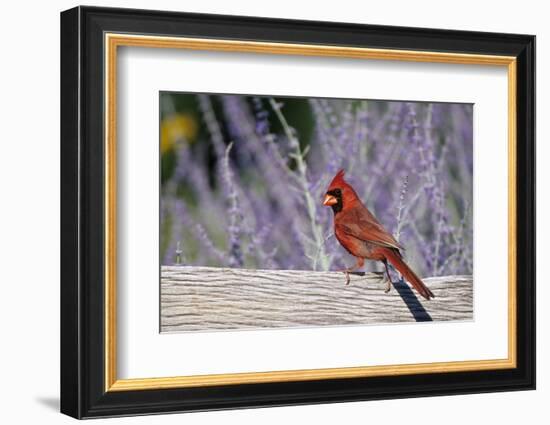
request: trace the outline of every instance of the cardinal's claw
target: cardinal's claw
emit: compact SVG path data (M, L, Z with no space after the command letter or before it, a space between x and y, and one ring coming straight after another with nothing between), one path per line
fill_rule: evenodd
M391 287L393 282L390 280L386 274L385 274L382 276L381 283L384 284L384 293L388 293L391 291Z
M346 285L349 285L350 281L350 278L349 273L347 270L345 271L344 272L346 276Z

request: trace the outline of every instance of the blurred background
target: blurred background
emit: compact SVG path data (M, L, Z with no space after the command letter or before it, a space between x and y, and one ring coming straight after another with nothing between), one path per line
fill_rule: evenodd
M423 276L472 274L472 250L473 106L469 104L402 102L395 101L199 94L160 92L161 207L161 261L163 265L220 266L266 269L333 270L353 265L354 261L337 242L333 233L333 210L322 205L323 196L332 178L340 168L345 169L347 179L370 210L406 249L403 254L413 269ZM366 270L381 270L382 266L367 261Z

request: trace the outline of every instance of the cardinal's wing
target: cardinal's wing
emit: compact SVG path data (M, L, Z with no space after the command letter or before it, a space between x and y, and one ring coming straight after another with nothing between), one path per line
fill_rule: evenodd
M389 248L403 249L402 247L389 232L387 232L371 213L363 206L364 210L353 210L348 212L335 223L336 229L338 231L361 240Z

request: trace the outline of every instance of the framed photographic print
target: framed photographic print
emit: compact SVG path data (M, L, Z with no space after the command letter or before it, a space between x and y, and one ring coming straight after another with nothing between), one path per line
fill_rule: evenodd
M535 388L535 204L534 100L535 36L119 9L79 7L61 13L61 188L62 192L61 367L61 412L79 418L531 389Z

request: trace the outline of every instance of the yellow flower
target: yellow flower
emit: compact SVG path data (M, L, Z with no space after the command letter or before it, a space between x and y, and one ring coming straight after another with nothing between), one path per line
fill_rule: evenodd
M161 125L161 153L164 153L173 148L176 142L180 140L184 140L191 143L197 135L198 127L197 123L191 115L182 113L176 113L178 114L171 115L163 119Z

